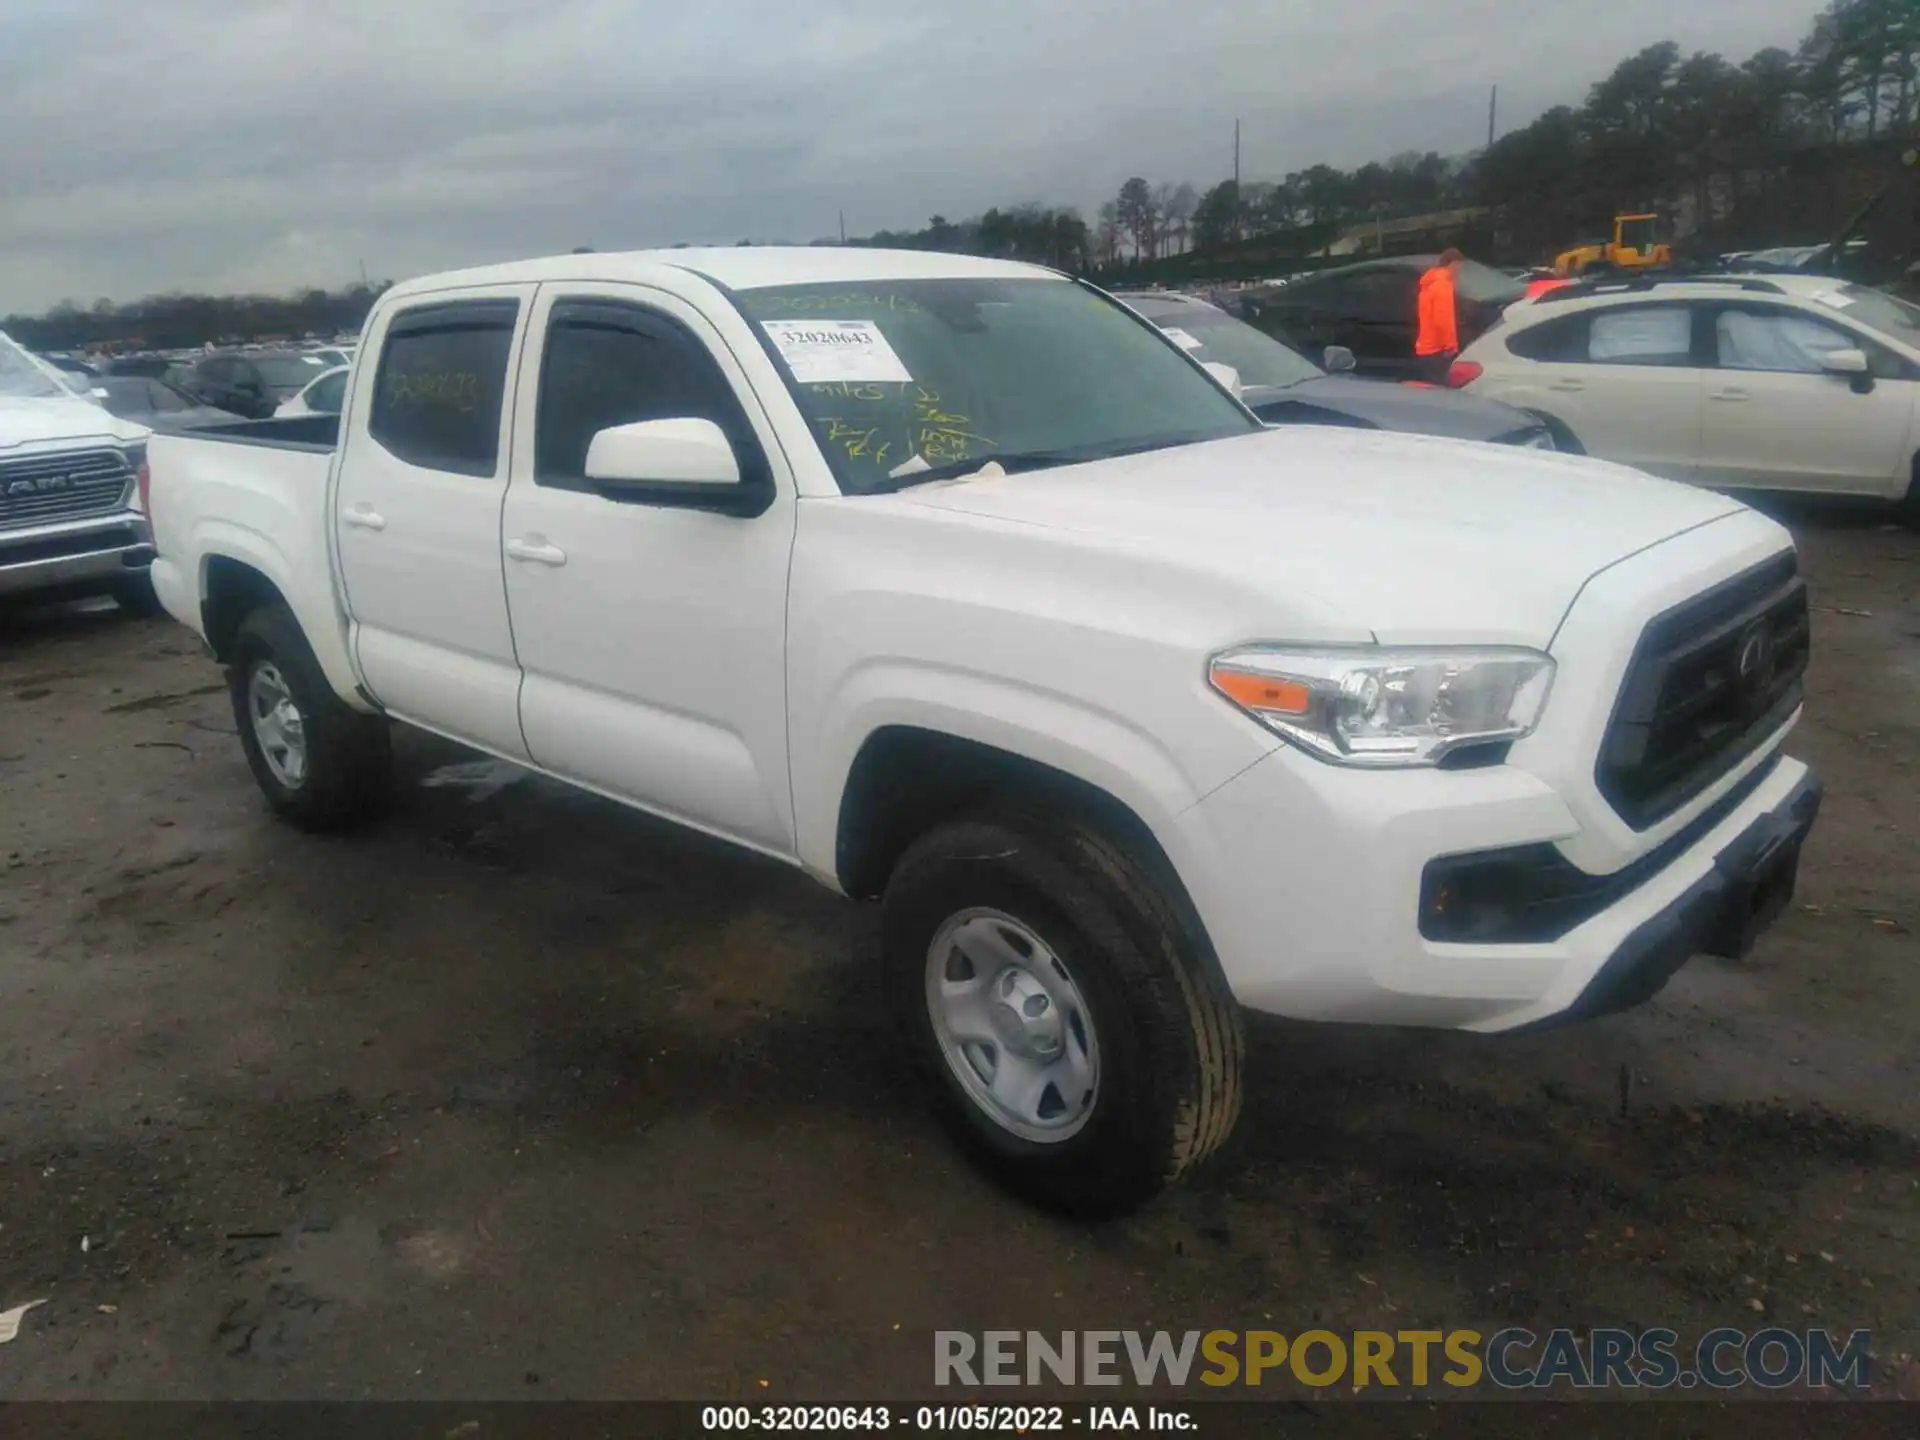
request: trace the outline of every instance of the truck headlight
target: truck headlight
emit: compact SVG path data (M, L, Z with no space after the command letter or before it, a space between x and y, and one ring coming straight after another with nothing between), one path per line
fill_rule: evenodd
M1225 652L1211 660L1208 679L1216 691L1270 729L1322 759L1345 765L1386 768L1433 765L1462 747L1517 740L1531 732L1541 714L1556 667L1544 653L1517 647L1295 650L1252 647Z

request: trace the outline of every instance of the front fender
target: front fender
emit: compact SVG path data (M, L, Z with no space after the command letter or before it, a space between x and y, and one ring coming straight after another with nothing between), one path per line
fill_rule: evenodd
M848 673L820 714L813 785L795 794L797 852L803 865L817 878L838 890L837 843L840 814L855 761L871 736L889 727L910 727L986 745L1061 772L1096 788L1127 807L1164 843L1175 819L1200 800L1217 779L1191 776L1168 747L1125 716L1095 709L1079 699L987 675L895 659L865 663ZM1271 746L1249 746L1247 764Z

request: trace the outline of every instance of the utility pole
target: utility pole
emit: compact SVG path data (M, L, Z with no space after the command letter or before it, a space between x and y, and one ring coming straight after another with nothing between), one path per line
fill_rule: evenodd
M1242 208L1240 186L1240 137L1241 125L1240 120L1236 118L1234 130L1233 157L1234 206L1233 215L1233 238L1237 241L1240 237Z
M1495 127L1498 87L1494 85L1490 96L1487 143L1488 149L1492 148L1495 138Z
M361 287L363 290L369 288L366 269L364 259L359 260L359 268Z
M846 228L845 224L844 209L839 211L839 238L842 245L846 244Z

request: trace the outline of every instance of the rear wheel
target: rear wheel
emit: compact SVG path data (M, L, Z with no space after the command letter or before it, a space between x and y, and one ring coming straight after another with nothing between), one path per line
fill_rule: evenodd
M1562 421L1547 413L1535 410L1527 412L1533 415L1547 427L1553 438L1556 451L1576 455L1584 455L1586 452L1575 435Z
M883 902L888 992L944 1123L975 1160L1012 1191L1049 1208L1091 1217L1126 1212L1191 1171L1225 1140L1238 1116L1243 1039L1239 1013L1204 937L1128 847L1091 824L999 811L942 826L913 845L895 868Z
M338 831L376 817L390 797L390 751L387 721L351 709L337 697L289 610L277 605L252 612L240 624L229 660L229 689L238 732L254 778L275 810L294 824L313 831Z

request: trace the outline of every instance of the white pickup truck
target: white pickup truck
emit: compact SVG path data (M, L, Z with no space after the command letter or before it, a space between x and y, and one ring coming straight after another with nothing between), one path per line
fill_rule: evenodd
M388 290L371 315L341 414L153 438L150 500L160 598L227 665L242 744L271 805L301 826L339 828L376 812L388 781L388 721L404 721L796 865L846 896L880 899L888 988L944 1118L987 1167L1024 1195L1073 1211L1116 1211L1185 1173L1224 1141L1240 1108L1243 1009L1309 1019L1503 1031L1635 1004L1697 951L1738 957L1786 902L1821 791L1781 746L1799 714L1809 640L1806 595L1788 534L1737 502L1592 460L1467 442L1304 426L1270 431L1153 326L1081 282L1017 263L877 250L741 249L571 256L435 276Z

